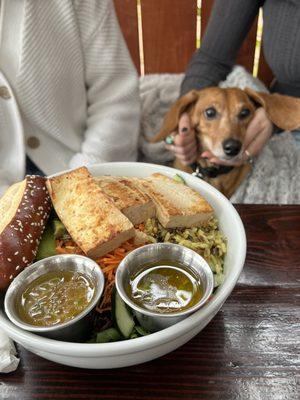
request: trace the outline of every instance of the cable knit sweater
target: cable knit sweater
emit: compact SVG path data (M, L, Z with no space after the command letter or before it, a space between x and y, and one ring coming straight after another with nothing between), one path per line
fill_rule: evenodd
M115 14L112 0L55 0L47 1L25 0L1 0L0 61L0 187L23 178L25 153L47 174L89 163L109 161L135 160L136 156L140 111L137 75L120 31Z

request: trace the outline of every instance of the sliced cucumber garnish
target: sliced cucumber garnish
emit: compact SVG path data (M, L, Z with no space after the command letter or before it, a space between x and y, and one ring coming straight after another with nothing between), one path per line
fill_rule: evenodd
M63 223L58 219L54 219L53 222L54 231L54 235L55 239L61 239L67 232L67 231Z
M173 178L174 181L184 184L186 184L185 180L178 174L176 174Z
M123 339L123 338L118 330L114 328L110 328L96 334L96 343L105 343L119 341Z
M145 330L143 327L139 326L135 326L135 329L140 336L145 336L150 334L150 332Z
M36 257L36 260L40 260L51 256L56 255L56 248L54 236L53 229L50 223L48 222L43 233L38 249Z
M115 325L123 336L127 339L130 338L132 332L135 324L133 317L127 307L125 303L120 296L117 291L115 287L112 294L112 314Z

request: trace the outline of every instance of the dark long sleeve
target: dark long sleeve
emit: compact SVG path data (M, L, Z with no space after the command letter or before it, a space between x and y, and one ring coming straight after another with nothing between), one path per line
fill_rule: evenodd
M194 54L186 71L186 74L181 87L181 96L192 89L200 89L204 87L217 85L222 80L224 80L234 65L237 53L250 29L255 18L259 11L259 7L263 5L264 1L260 0L215 0L213 9L200 49Z

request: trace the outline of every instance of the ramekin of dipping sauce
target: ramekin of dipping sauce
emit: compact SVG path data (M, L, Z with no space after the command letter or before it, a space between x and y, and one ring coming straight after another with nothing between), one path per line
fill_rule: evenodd
M138 320L142 327L152 332L166 328L182 320L205 304L212 293L214 284L212 271L206 261L198 254L192 250L180 245L165 243L156 243L143 246L129 253L121 262L116 272L116 287L119 294Z
M98 265L92 260L86 257L77 255L58 255L38 261L25 269L13 280L6 293L4 304L6 314L11 321L21 328L50 338L69 341L80 341L89 336L92 326L91 313L101 297L104 287L104 276Z

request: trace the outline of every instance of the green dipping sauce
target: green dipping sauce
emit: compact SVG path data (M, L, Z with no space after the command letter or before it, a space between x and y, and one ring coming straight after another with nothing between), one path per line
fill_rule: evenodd
M127 294L131 300L139 306L147 310L163 314L180 312L189 309L198 303L203 296L204 291L201 283L196 277L193 271L184 265L165 261L158 263L153 263L144 267L137 275L132 277L126 289Z
M66 322L74 318L84 310L92 300L95 290L95 285L88 277L80 273L73 271L56 271L47 273L32 281L23 292L16 299L16 307L19 317L25 322L31 325L38 326L52 326Z

